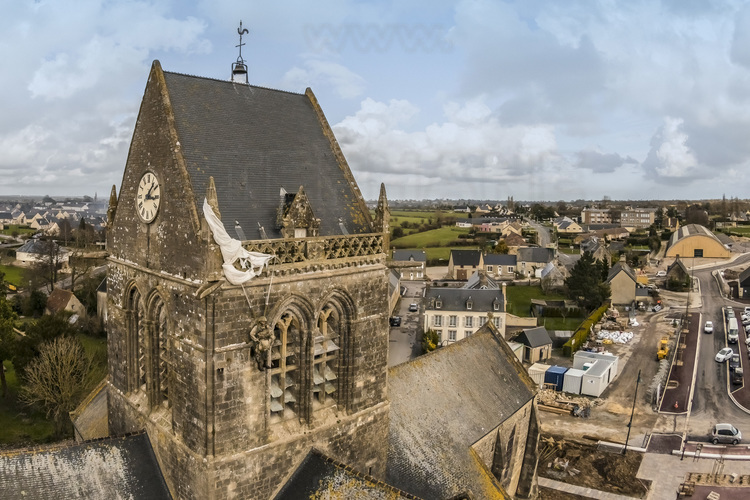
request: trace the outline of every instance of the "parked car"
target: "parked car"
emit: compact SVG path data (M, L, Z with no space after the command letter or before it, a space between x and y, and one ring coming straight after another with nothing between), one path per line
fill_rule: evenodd
M725 315L727 320L733 318L735 318L735 314L733 308L729 306L727 306L725 310Z
M744 314L741 317L741 321L744 326L746 326L750 325L750 317Z
M744 309L744 313L749 316L750 316L750 306L746 306Z
M401 326L401 317L397 316L394 316L390 318L390 326L397 327Z
M726 347L727 348L723 348L716 354L715 359L718 362L722 362L726 361L730 359L734 353L732 348Z
M743 384L743 373L742 369L737 368L739 369L737 369L731 373L731 383L734 385L739 385Z
M714 444L725 443L738 444L742 439L740 431L732 425L727 423L721 423L715 425L712 430L711 439Z
M713 325L712 321L706 321L704 328L704 332L709 334L712 333L713 333Z
M659 270L656 274L655 276L658 277L665 277L667 273L666 272L665 270Z
M408 310L411 312L415 312L418 311L419 308L417 303L411 303Z
M740 367L740 357L739 353L733 353L732 356L729 361L729 368L731 372L738 370Z

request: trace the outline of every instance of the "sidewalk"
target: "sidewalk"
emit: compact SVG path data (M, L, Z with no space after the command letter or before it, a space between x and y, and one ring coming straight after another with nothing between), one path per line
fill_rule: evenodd
M543 477L539 477L538 482L539 486L589 498L593 499L610 500L631 500L636 497L627 496L579 486L566 483Z
M646 499L652 500L671 499L676 497L679 487L686 479L688 473L710 474L716 471L718 461L714 459L695 459L686 456L682 461L679 456L662 454L647 453L644 456L636 477L639 479L652 481L650 492ZM723 469L720 474L729 475L733 474L744 475L750 474L750 461L733 460L724 462ZM747 489L736 486L712 485L711 489L721 494L721 499L738 498L747 497L749 493ZM695 495L695 498L706 498Z

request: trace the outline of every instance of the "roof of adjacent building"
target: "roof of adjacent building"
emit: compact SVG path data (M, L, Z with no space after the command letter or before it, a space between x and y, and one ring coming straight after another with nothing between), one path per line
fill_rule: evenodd
M611 267L608 275L607 282L609 282L617 275L621 272L623 272L635 282L637 279L635 272L624 262L620 262L622 261L616 263Z
M673 232L668 244L666 249L668 249L674 245L679 241L689 237L700 236L708 237L713 240L718 244L723 246L724 245L715 234L702 225L694 224L690 224L683 226Z
M676 257L674 261L671 265L668 266L667 273L668 275L673 270L671 269L678 268L686 275L690 274L687 268L679 257Z
M484 256L484 265L491 265L514 266L517 264L517 256L509 254L503 254L489 253Z
M426 305L426 310L462 311L467 310L467 301L471 298L472 306L471 310L479 312L504 312L503 297L502 289L475 289L431 287L425 291ZM441 303L441 307L437 307L438 298ZM499 306L495 310L495 304Z
M450 257L452 260L454 265L461 266L478 266L482 255L479 250L451 250Z
M500 287L496 281L490 277L486 275L483 270L476 270L470 277L462 288L467 289L499 289Z
M300 94L213 79L163 72L180 147L192 186L196 205L200 214L211 175L214 179L223 223L229 235L236 235L235 220L239 223L248 239L262 239L260 226L269 238L281 238L277 215L282 203L284 191L294 195L302 185L315 215L320 221L320 236L343 235L340 222L349 234L372 233L372 221L362 196L312 92ZM160 64L155 60L154 68L160 71Z
M423 356L417 360L392 367L388 376L391 407L386 482L423 498L446 499L470 490L475 499L509 498L487 468L483 466L470 447L531 401L535 394L535 385L509 347L488 322L473 335ZM437 428L430 423L440 423Z
M75 296L70 290L67 290L56 288L50 294L47 299L46 308L53 314L64 310L70 302Z
M393 261L407 261L426 262L426 254L424 250L393 250Z
M51 499L88 498L171 499L170 495L148 438L145 432L122 437L105 439L61 446L57 445L26 450L15 450L0 452L0 489L3 498L47 498Z
M273 498L277 500L307 500L313 498L329 498L330 493L335 492L335 498L348 499L389 500L399 498L418 499L418 497L402 491L374 478L356 471L350 467L331 458L314 448L312 448L295 470L287 481Z
M534 348L551 344L552 341L544 325L529 329L524 329L515 340L530 348Z
M518 249L518 261L529 262L548 263L554 259L554 249L539 247L522 247Z
M749 278L750 280L750 267L749 267L743 271L739 274L739 282L740 286L745 287L747 287L750 283Z

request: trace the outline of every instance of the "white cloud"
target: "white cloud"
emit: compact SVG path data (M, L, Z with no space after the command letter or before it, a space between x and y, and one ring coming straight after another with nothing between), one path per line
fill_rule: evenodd
M348 99L360 96L364 91L366 86L363 78L342 65L334 62L318 59L309 59L304 62L304 68L295 67L286 72L283 78L284 86L292 88L302 88L314 86L321 86L332 87L341 98Z
M392 188L402 197L411 188L417 191L436 185L444 196L469 197L470 193L460 194L461 189L485 191L507 189L506 183L523 182L528 179L531 171L542 169L558 160L554 130L552 126L503 126L480 100L464 104L448 103L445 107L445 121L428 125L424 129L410 132L399 127L417 114L416 106L405 101L377 102L368 99L362 102L360 110L334 126L334 130L350 164L357 176L369 172L368 179L379 173L390 180Z
M686 179L695 176L698 165L694 152L687 146L688 136L683 130L683 120L678 118L665 117L664 124L652 139L652 146L644 165L649 170L659 177L673 179Z

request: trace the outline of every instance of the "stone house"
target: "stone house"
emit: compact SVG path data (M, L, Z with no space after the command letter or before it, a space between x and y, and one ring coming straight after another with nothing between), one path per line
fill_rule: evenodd
M690 272L679 257L676 257L673 263L668 266L665 278L666 288L681 291L685 288L685 284L690 280Z
M44 263L54 263L60 269L68 268L70 253L67 249L59 245L53 241L37 239L29 239L20 247L16 251L16 257L17 265L24 267L31 267L37 264Z
M517 256L510 254L500 254L488 253L483 256L484 269L488 276L498 280L513 280L515 276L517 260Z
M448 266L448 274L452 280L465 280L479 269L484 267L482 251L477 250L451 250Z
M524 346L523 353L523 362L532 364L550 359L553 343L545 327L541 326L537 327L523 330L514 340Z
M555 249L538 247L522 247L517 249L517 271L527 277L538 277L537 270L541 271L549 263L553 261L555 257Z
M631 305L636 300L637 278L635 272L628 266L623 257L622 259L611 267L606 282L610 285L611 291L611 301L612 305L626 306Z
M86 314L86 309L73 293L72 291L56 288L48 296L44 314L52 315L64 312L81 315L82 316Z
M505 285L503 289L491 288L478 289L458 288L428 287L425 291L425 307L423 327L425 332L431 329L437 332L440 344L446 345L458 341L471 335L485 324L490 321L503 337L505 336L506 315L505 302Z
M425 278L426 254L424 250L394 250L392 259L388 266L395 270L399 273L402 280L421 280Z

